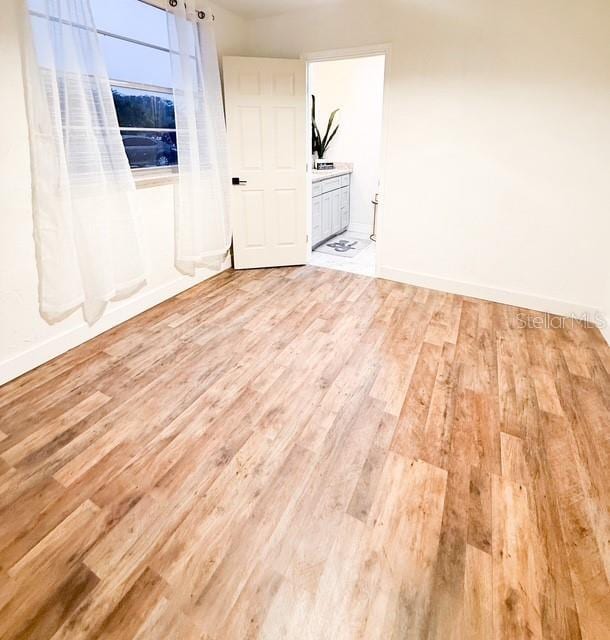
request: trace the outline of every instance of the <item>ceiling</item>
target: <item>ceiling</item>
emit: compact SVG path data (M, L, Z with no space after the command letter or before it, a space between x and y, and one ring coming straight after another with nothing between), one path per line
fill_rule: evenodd
M299 9L310 7L314 5L331 4L341 0L215 0L215 4L219 5L233 12L246 17L251 18L265 17L280 14Z

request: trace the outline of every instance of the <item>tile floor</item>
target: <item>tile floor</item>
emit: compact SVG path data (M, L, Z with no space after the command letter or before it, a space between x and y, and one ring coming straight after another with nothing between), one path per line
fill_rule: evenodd
M340 255L334 256L315 250L312 252L311 259L309 264L316 266L323 267L374 277L375 275L376 253L376 243L372 242L356 256L350 258ZM333 238L333 240L339 240L345 235L358 238L367 239L367 234L348 231Z

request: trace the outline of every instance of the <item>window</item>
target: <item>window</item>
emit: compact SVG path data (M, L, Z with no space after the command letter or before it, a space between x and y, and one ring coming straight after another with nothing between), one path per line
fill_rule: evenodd
M171 70L165 11L140 0L92 0L91 4L94 18L111 83L115 107L126 153L132 168L165 167L178 164L173 94L171 87Z

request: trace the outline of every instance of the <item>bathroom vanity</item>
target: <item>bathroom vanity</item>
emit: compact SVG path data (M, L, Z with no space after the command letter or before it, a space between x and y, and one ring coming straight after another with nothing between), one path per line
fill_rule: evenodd
M351 168L339 168L331 170L312 171L312 247L314 248L334 236L346 230L350 221L350 194Z

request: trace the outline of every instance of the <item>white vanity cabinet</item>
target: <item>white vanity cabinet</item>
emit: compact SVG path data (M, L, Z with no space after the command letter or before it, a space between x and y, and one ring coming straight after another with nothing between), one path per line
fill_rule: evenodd
M350 174L345 174L321 179L312 184L312 244L313 248L332 237L346 230L349 224L350 214Z

